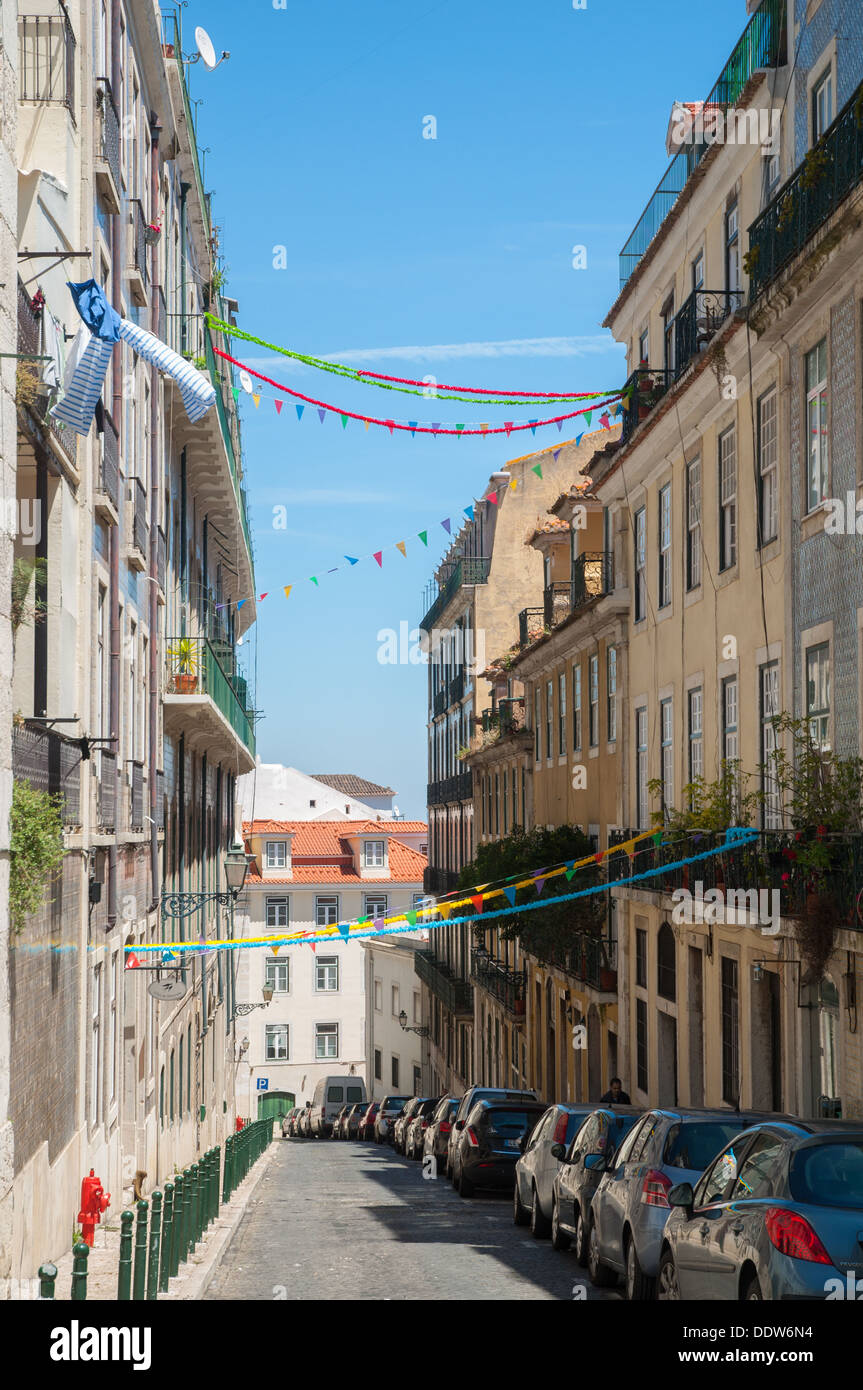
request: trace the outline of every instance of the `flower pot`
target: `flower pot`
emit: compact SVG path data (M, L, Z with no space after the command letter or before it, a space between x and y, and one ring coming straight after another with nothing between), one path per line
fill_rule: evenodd
M174 693L185 695L196 693L198 682L198 676L194 673L181 672L174 674L173 680L174 688Z
M149 226L145 226L143 236L146 245L151 245L157 244L161 236L161 228L157 228Z
M600 990L606 992L616 991L617 987L617 971L608 967L600 967Z
M517 998L514 1002L514 1013L518 1016L523 1016L525 1013L525 1000L522 998Z

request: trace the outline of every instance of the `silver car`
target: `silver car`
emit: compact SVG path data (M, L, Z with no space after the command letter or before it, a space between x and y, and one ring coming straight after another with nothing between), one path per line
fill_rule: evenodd
M630 1132L610 1162L601 1154L587 1158L584 1166L603 1174L592 1201L588 1234L588 1267L592 1283L601 1286L615 1284L619 1275L625 1275L626 1297L633 1300L652 1298L658 1274L663 1232L670 1210L668 1195L673 1185L682 1182L696 1183L718 1152L745 1129L764 1120L783 1118L763 1113L741 1113L728 1110L688 1110L676 1109L651 1109Z
M567 1146L583 1120L596 1107L588 1103L582 1104L555 1103L548 1109L523 1142L523 1152L516 1165L513 1204L513 1219L516 1225L529 1225L535 1237L544 1238L551 1234L552 1192L556 1175Z
M792 1122L766 1122L742 1133L723 1148L695 1187L683 1181L668 1192L672 1210L665 1227L660 1257L658 1297L663 1300L859 1299L863 1274L863 1126L858 1122L796 1120Z
M553 1248L560 1251L568 1249L574 1239L576 1259L580 1265L586 1266L588 1257L588 1233L591 1203L602 1174L587 1165L587 1159L599 1154L610 1160L636 1122L644 1114L643 1110L629 1106L616 1107L604 1106L593 1110L576 1131L566 1152L561 1158L554 1179L552 1195L551 1238Z

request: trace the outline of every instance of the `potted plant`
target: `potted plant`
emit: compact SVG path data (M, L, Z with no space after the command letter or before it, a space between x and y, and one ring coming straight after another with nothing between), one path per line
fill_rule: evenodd
M168 655L172 665L173 693L186 695L195 693L198 685L198 658L197 649L193 639L185 637L178 640L169 650Z
M150 245L157 244L161 236L162 228L160 222L153 222L155 223L145 224L144 231L144 238L145 244Z

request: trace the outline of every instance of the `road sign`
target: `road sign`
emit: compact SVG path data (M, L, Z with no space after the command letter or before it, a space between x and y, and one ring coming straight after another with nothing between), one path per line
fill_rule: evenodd
M258 1091L264 1091L268 1090L268 1084L269 1086L268 1078L262 1077L258 1077L256 1080L256 1087Z

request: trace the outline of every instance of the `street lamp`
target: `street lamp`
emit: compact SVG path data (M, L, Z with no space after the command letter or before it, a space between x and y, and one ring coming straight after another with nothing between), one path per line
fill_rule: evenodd
M235 899L242 890L248 870L248 857L237 833L235 839L229 851L225 853L224 864L225 878L229 890Z
M265 1007L271 1002L273 994L273 988L269 986L264 986L262 990L263 1002L259 1003L240 1003L235 1005L235 1012L237 1015L244 1016L256 1009Z
M407 1014L403 1008L398 1016L398 1021L402 1030L414 1033L423 1038L429 1037L430 1030L427 1026L417 1027L407 1027Z

